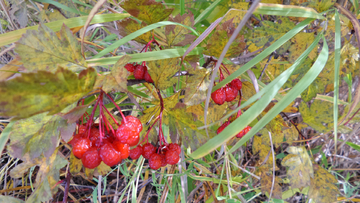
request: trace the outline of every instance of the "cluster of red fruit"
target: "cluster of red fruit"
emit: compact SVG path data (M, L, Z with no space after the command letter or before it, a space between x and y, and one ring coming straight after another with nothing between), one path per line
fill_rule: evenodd
M124 159L128 158L130 154L130 147L137 145L139 142L139 134L143 128L140 120L133 116L126 116L124 121L122 121L115 134L112 133L112 131L108 131L105 136L101 136L100 130L94 125L91 127L89 133L88 130L87 125L81 125L78 132L69 143L73 147L72 151L75 157L80 158L84 166L84 167L92 169L98 166L102 161L109 166L114 166L120 163Z
M172 165L177 164L180 158L181 149L179 145L175 143L172 143L165 147L166 148L160 149L161 148L156 149L156 147L150 143L146 143L144 146L139 145L135 148L131 150L130 151L130 158L132 159L136 159L140 157L141 154L144 158L149 160L149 164L150 168L156 170L167 165L168 164Z
M147 65L135 64L129 63L125 65L125 68L134 75L135 79L142 80L144 80L149 83L153 83L154 82L151 77L146 66Z
M249 126L247 126L235 136L238 138L241 138L247 133L251 130L251 127ZM221 125L217 130L217 132L216 130L217 134L220 134L231 122L229 121L227 121Z
M238 95L238 91L240 91L242 87L242 82L238 79L234 79L228 84L226 84L226 86L219 89L218 89L211 94L211 97L216 104L220 105L224 104L225 101L230 102L234 100L237 96Z

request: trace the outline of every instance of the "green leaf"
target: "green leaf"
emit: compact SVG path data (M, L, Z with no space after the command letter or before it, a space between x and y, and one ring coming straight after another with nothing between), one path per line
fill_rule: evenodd
M75 8L71 8L58 2L51 0L33 0L35 1L45 3L51 4L66 11L78 14L87 15L89 14L87 13L85 13L80 11Z
M28 30L19 41L15 43L16 45L15 50L20 56L20 60L28 71L42 70L46 70L51 72L55 72L58 66L60 65L74 71L78 71L86 69L87 65L84 58L81 54L81 49L80 44L77 40L73 35L69 28L64 25L63 26L60 31L60 38L49 28L43 25L40 25L38 31Z
M22 178L29 168L33 166L40 166L39 170L36 177L35 184L35 191L28 197L27 202L45 202L52 199L53 194L57 193L58 187L53 187L59 180L60 173L60 169L64 167L68 162L66 159L61 156L56 151L48 158L40 157L33 159L28 156L22 158L23 163L18 165L10 171L11 177L16 178Z
M179 62L180 62L178 58L171 58L169 59L160 60L152 61L148 61L147 63L148 71L153 81L154 81L155 87L159 89L159 90L163 90L169 87L170 87L178 81L177 77L173 77L180 69Z
M88 17L89 16L83 16L81 17L73 18L62 20L52 22L44 24L46 26L53 30L55 32L59 31L64 24L70 28L78 27L84 25ZM20 29L2 34L0 36L0 46L2 46L10 44L17 41L17 40L21 38L24 33L28 30L34 30L38 29L39 25L34 25L36 26L31 26L26 28ZM129 14L110 13L112 14L101 14L95 15L90 23L91 24L102 23L119 20L129 17Z
M289 178L291 187L294 188L299 188L301 189L305 187L310 186L310 182L311 178L314 178L314 173L312 163L308 153L307 152L305 147L298 147L290 146L287 150L290 154L285 157L282 161L282 165L284 166L288 166L287 173L287 177Z
M40 71L36 73L23 73L22 75L11 80L0 82L0 91L2 95L0 98L0 115L10 117L16 117L17 119L26 118L39 113L48 112L52 114L58 113L68 105L73 103L92 90L96 76L95 70L91 68L83 71L78 75L70 71L60 67L55 73L52 73L44 71Z
M161 3L157 2L154 0L127 0L120 4L120 6L130 14L138 19L143 21L149 24L157 23L158 22L164 20L172 13L173 9L171 8L165 8L165 6Z
M10 142L8 150L12 156L18 158L22 158L25 156L30 156L31 159L41 156L42 154L46 157L50 157L53 153L58 144L60 136L66 141L70 139L73 134L75 130L76 124L74 123L68 124L66 120L61 117L57 115L50 116L46 116L46 112L41 114L38 114L29 118L16 121L12 126L12 130L9 134L10 138Z
M339 189L334 185L338 182L336 178L331 174L323 168L317 165L314 166L315 171L315 175L313 179L311 179L311 182L309 191L308 195L312 200L313 201L317 203L327 203L336 200L337 193L338 195L339 193Z

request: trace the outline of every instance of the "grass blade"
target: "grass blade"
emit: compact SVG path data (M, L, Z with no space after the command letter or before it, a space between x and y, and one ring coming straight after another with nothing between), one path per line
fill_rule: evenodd
M316 12L313 8L308 8L300 6L288 5L272 4L260 3L256 10L255 9L254 14L272 15L285 16L300 17L309 18L320 19L324 19L324 17L320 14Z
M78 27L84 25L88 17L89 16L83 16L81 17L73 18L46 23L43 25L45 25L51 29L56 32L60 30L62 25L64 24L70 28ZM25 34L28 29L34 30L38 30L38 25L36 25L6 33L0 35L0 46L2 46L10 44L17 41L17 40L21 38L22 34ZM95 15L90 24L102 23L107 22L119 20L123 19L130 16L129 14L122 14L114 13L112 14L107 14Z
M57 7L70 12L81 15L88 15L87 13L79 11L79 10L72 8L66 6L58 2L51 0L33 0L37 2L38 2L51 4Z
M180 14L183 15L185 14L185 0L180 0Z
M299 32L306 26L311 22L314 20L312 19L306 19L297 25L291 30L288 32L262 52L250 61L237 70L215 86L214 88L213 86L212 92L220 88L231 81L239 76L255 65L260 62L278 48L282 45L289 40Z
M0 152L2 152L9 138L10 133L12 129L12 127L15 122L16 121L11 121L13 122L10 122L2 132L0 135Z
M301 61L304 59L307 54L304 52L297 60L289 69L292 69L286 75L284 74L274 86L273 88L269 89L267 93L260 99L240 117L234 121L219 134L210 140L190 155L192 158L197 159L202 157L214 150L233 137L241 130L255 119L265 108L276 94L281 87L287 80L290 76L292 72L297 66L301 65ZM295 99L300 93L306 89L317 76L321 71L325 65L328 57L328 48L326 43L324 43L324 46L318 58L311 68L307 73L282 100L280 100L258 123L228 152L231 153L242 145L247 141L257 132L262 128ZM306 51L312 51L308 48Z
M223 1L221 0L217 0L214 2L208 7L194 20L194 24L196 24L200 22L201 22L202 18L203 19L212 12L215 7L221 2Z
M143 34L158 27L164 26L167 25L177 25L182 26L188 29L198 36L199 35L194 29L190 27L179 23L167 21L163 21L161 22L155 23L147 26L132 33L115 42L111 45L103 50L93 57L93 59L98 58L99 58L110 52L114 50L118 47Z
M338 108L339 88L339 78L340 60L341 40L341 27L340 23L339 14L337 10L335 10L335 51L334 49L335 54L334 61L335 59L334 65L335 63L334 82L334 116L333 114L334 122L334 127L335 155L337 152L337 138L338 112Z
M148 61L159 60L164 59L181 57L185 52L187 48L179 48L177 49L169 49L157 51L148 52L132 54L127 54L132 57L131 58L129 62L137 62ZM110 57L86 60L89 66L93 66L110 65L115 64L123 55L120 56ZM198 47L191 51L188 55L199 55L202 51L203 48Z

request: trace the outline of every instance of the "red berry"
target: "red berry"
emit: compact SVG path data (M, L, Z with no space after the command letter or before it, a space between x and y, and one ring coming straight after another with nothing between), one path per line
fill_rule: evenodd
M177 164L180 158L179 155L176 151L169 150L167 151L166 151L165 155L166 163L172 165L176 164L176 162Z
M170 145L169 143L168 150L175 151L179 154L181 153L181 148L178 144L174 143L171 143Z
M143 152L142 154L145 159L149 159L153 153L154 154L156 151L155 145L154 147L151 143L148 143L144 145L143 148Z
M116 133L115 137L122 143L125 144L129 144L129 146L135 146L139 141L139 133L131 128L123 124L121 124L117 130Z
M161 167L163 167L167 165L166 161L165 154L160 154L161 158Z
M137 118L133 116L130 115L125 117L126 121L127 122L122 121L121 124L123 124L127 126L138 133L140 133L142 131L143 127L141 121Z
M96 147L92 147L87 151L85 152L81 159L82 163L83 163L84 167L91 169L93 169L100 165L101 161L101 157L100 156L97 148Z
M129 157L130 151L130 146L128 144L124 144L117 140L116 139L113 143L113 145L115 149L116 150L120 152L120 155L121 159L125 159Z
M235 99L238 94L238 90L232 86L231 85L227 85L225 88L226 101L229 102L233 101Z
M228 122L223 123L217 130L217 132L216 130L217 134L219 134L231 123L227 121Z
M100 136L100 132L99 129L98 129L94 127L92 127L90 131L90 136L89 138L92 143L95 144L95 143Z
M146 68L146 67L141 65L137 65L135 66L134 75L135 79L139 79L140 80L144 79Z
M230 84L230 85L234 87L238 90L241 90L242 86L242 82L238 79L237 78L233 80L232 80Z
M129 155L131 159L138 159L143 152L143 147L140 145L139 145L135 148L130 150L130 154Z
M153 153L149 159L149 164L150 168L155 170L159 169L162 165L162 157L158 154L154 153L154 155Z
M75 156L76 157L80 159L81 157L82 159L83 154L91 147L91 143L90 140L85 137L78 139L73 145L73 150L72 148L73 153Z
M221 105L225 102L226 98L225 92L224 88L221 88L215 91L211 94L211 97L216 104Z
M125 68L130 72L134 72L135 68L135 66L133 64L129 63L125 65Z
M146 70L145 73L144 77L145 81L149 83L153 83L154 82L151 77L149 73L148 74L148 70Z
M250 128L252 127L248 126L246 127L236 135L237 138L241 138L252 129Z
M80 125L79 128L78 133L80 134L81 133L85 133L87 129L86 130L86 125L84 124L82 125Z
M114 146L110 143L108 142L104 142L106 143L102 145L99 151L100 156L103 162L109 166L111 167L116 165L121 162L122 158L121 160L120 152L116 150L115 150Z
M73 146L74 146L75 143L80 139L85 138L85 135L83 134L79 134L81 133L77 134L74 136L73 137L68 143Z

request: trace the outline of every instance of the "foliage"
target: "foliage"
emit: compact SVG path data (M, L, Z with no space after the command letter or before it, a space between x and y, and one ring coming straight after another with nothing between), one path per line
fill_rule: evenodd
M144 194L146 185L152 181L152 186L156 188L159 202L186 202L191 189L202 190L195 194L199 201L204 197L207 202L222 200L229 202L248 201L267 201L270 196L274 200L291 202L295 196L303 195L315 202L334 202L343 195L336 184L341 177L346 183L351 177L335 176L333 168L341 168L342 163L329 158L330 154L337 153L337 133L333 142L332 133L339 120L339 132L350 133L358 122L358 86L351 108L347 99L351 92L338 92L337 79L347 77L346 91L351 88L350 80L360 73L358 68L359 49L355 42L352 31L359 37L359 25L350 16L359 13L358 6L347 5L344 15L339 15L333 10L340 7L332 0L318 1L308 0L292 1L290 6L278 0L262 1L241 31L230 44L223 61L218 61L225 47L253 4L245 2L222 1L126 0L119 3L112 1L98 1L96 6L89 0L64 1L45 1L35 0L36 4L25 1L7 0L2 7L11 9L6 14L7 22L1 21L2 30L28 29L9 32L0 36L0 40L9 39L9 33L19 40L11 47L4 42L1 54L6 56L6 65L0 68L0 116L12 123L6 124L0 118L0 146L7 146L2 156L10 160L0 173L0 180L11 167L10 176L15 179L27 177L30 183L20 181L23 187L31 186L25 195L18 195L22 200L0 195L0 202L46 202L59 195L59 185L65 185L65 192L74 201L90 198L94 201L109 187L111 192L116 191L114 202L124 200L125 196L133 202L140 201ZM159 152L166 142L178 143L182 146L180 155L181 159L177 166L164 167L149 174L148 165L142 157L137 161L125 161L112 168L103 163L93 169L83 167L82 161L75 157L68 142L85 120L93 120L101 126L101 119L110 120L109 126L116 128L124 121L115 114L128 110L131 115L139 117L144 128L141 133L142 145L146 142L159 143ZM234 78L241 79L242 87L231 100L220 106L212 101L210 96L216 85L228 88ZM69 191L71 176L88 181L94 191L74 200ZM111 20L98 21L106 14L91 15L90 9L102 7L112 12L129 13ZM128 64L146 66L146 72L152 81L145 77L140 78L127 68ZM253 127L245 137L234 137L244 130L242 125ZM200 147L207 143L217 147L215 154ZM123 184L114 184L107 179L116 177L118 182L120 172ZM79 16L89 20L96 24L86 27ZM58 25L76 19L76 26ZM97 101L104 102L104 109L96 109ZM14 167L9 165L15 159L23 161ZM3 191L12 192L9 185L4 184ZM109 93L109 97L103 100L99 93ZM357 148L357 143L346 142L350 147ZM221 64L218 72L214 72L217 62ZM276 174L286 174L287 179L282 179ZM349 124L342 122L346 117L350 118ZM299 87L299 81L310 81ZM225 123L226 131L218 131ZM310 73L315 80L306 80ZM320 138L326 143L311 141ZM112 24L98 24L114 20ZM203 156L194 158L194 152ZM77 38L84 33L85 39ZM338 96L342 102L336 103ZM125 107L122 111L117 105ZM334 42L342 47L333 46ZM271 118L265 122L262 118Z

